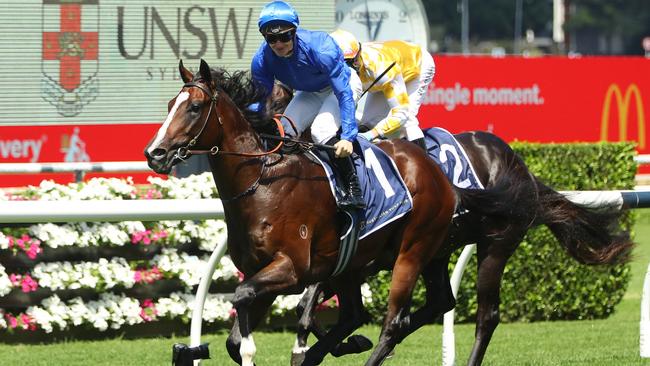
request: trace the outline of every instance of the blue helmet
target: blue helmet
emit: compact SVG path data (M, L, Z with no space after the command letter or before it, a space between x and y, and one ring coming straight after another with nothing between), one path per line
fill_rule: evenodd
M264 6L260 14L258 21L258 26L261 32L266 26L276 23L288 23L285 25L290 25L295 28L297 28L299 24L299 18L295 9L289 4L283 1L272 1Z

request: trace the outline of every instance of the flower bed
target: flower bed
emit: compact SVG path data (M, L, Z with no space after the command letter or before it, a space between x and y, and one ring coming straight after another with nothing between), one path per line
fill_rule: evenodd
M226 224L221 220L199 221L184 220L180 221L99 223L41 224L0 229L0 333L33 332L48 334L76 334L138 329L146 333L146 325L188 323L193 309L194 294L211 252L226 234ZM11 194L0 191L0 200L69 200L197 199L218 197L210 173L183 179L150 178L151 185L144 189L136 187L130 180L96 178L84 183L60 185L44 180L39 187L32 187ZM230 293L241 279L241 275L228 256L224 256L215 271L203 314L203 321L209 325L229 325L234 315ZM279 296L272 307L270 323L275 319L290 319L301 295ZM337 302L331 299L322 307L335 309ZM365 299L370 298L369 290L365 289Z

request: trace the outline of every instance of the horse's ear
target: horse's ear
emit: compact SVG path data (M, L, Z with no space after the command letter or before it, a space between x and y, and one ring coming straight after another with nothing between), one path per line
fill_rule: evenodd
M211 71L209 66L205 60L201 59L200 64L200 71L201 77L206 84L208 85L213 89L216 87L213 83Z
M189 70L185 68L181 59L179 62L179 70L181 78L185 84L189 82L193 79L193 75Z

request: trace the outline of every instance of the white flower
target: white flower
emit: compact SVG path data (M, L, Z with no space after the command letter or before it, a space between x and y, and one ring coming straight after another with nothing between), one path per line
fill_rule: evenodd
M1 231L0 234L0 249L1 249L5 250L9 248L9 240Z
M73 246L79 239L79 235L76 229L70 225L57 225L51 223L34 225L29 227L29 231L32 236L37 238L47 246L52 248L56 248L62 246Z
M0 264L0 297L4 296L11 292L12 288L12 284L8 275L5 270L5 267Z
M368 283L363 283L361 286L361 291L362 301L364 305L372 303L372 292L370 287Z
M302 297L303 294L291 295L284 295L278 296L272 305L272 309L271 311L273 315L281 315L294 310Z

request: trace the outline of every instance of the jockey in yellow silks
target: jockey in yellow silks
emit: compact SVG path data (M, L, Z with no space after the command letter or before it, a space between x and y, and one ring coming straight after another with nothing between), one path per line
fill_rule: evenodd
M432 57L426 49L415 44L399 40L359 43L354 35L344 30L337 30L331 34L342 50L347 63L358 72L362 86L351 85L356 98L360 97L361 91L366 89L394 62L393 67L370 88L364 104L358 108L356 117L360 125L372 129L359 135L371 141L378 138L387 138L404 137L424 147L423 135L416 116L435 73L435 64Z

